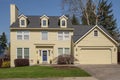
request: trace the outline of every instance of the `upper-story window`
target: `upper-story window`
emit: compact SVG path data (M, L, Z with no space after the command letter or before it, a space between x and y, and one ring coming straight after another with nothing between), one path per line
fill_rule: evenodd
M43 26L46 26L46 20L43 20Z
M65 20L62 20L62 26L65 26L66 23Z
M29 31L18 31L17 34L17 40L29 40Z
M69 40L70 39L69 34L69 32L65 31L67 32L58 32L58 40Z
M22 27L27 27L27 17L22 14L23 15L21 15L17 18L19 18L19 26Z
M96 29L94 32L94 36L98 36L98 31Z
M48 40L48 33L49 32L45 31L40 32L42 33L42 40Z

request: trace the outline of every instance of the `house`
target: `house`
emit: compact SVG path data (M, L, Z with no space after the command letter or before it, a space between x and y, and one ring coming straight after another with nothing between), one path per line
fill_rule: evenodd
M117 46L118 44L109 34L102 26L94 25L96 26L78 25L72 25L70 19L63 15L64 16L45 16L47 15L39 16L28 16L23 14L19 15L18 10L18 8L13 4L11 4L10 7L10 18L11 16L10 23L10 31L11 51L11 67L14 67L14 60L17 59L29 59L30 65L34 65L39 63L40 64L50 64L50 61L52 61L52 64L57 64L57 59L59 55L64 54L73 54L75 59L74 64L117 64Z

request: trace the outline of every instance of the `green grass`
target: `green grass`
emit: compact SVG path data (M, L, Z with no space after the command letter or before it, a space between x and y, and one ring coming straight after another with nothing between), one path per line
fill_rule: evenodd
M88 73L83 70L79 68L69 68L71 69L67 68L62 68L64 69L60 68L55 68L51 66L30 66L28 67L23 67L9 68L1 68L0 71L0 78L37 78L52 77L85 77L90 76Z

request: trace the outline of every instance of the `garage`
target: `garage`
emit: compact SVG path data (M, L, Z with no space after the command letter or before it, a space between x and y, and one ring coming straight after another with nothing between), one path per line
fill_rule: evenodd
M84 48L83 48L79 50L78 55L78 59L80 64L111 64L111 58L112 54L111 56L111 50L109 49L104 49L106 48L101 49L103 48L98 49Z

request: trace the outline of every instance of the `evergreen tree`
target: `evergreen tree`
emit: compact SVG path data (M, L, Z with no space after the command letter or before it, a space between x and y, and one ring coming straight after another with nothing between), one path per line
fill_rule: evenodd
M107 0L101 0L98 7L98 16L99 14L98 20L98 24L103 26L104 28L108 30L108 31L112 36L116 35L116 32L115 32L117 28L116 25L116 20L115 20L112 12L114 11L110 8L112 8L112 3L109 3L109 5Z
M74 25L78 25L79 23L79 22L74 14L73 13L72 20L72 24Z
M5 49L7 46L7 41L6 34L3 32L0 39L0 45L3 46L1 47Z

